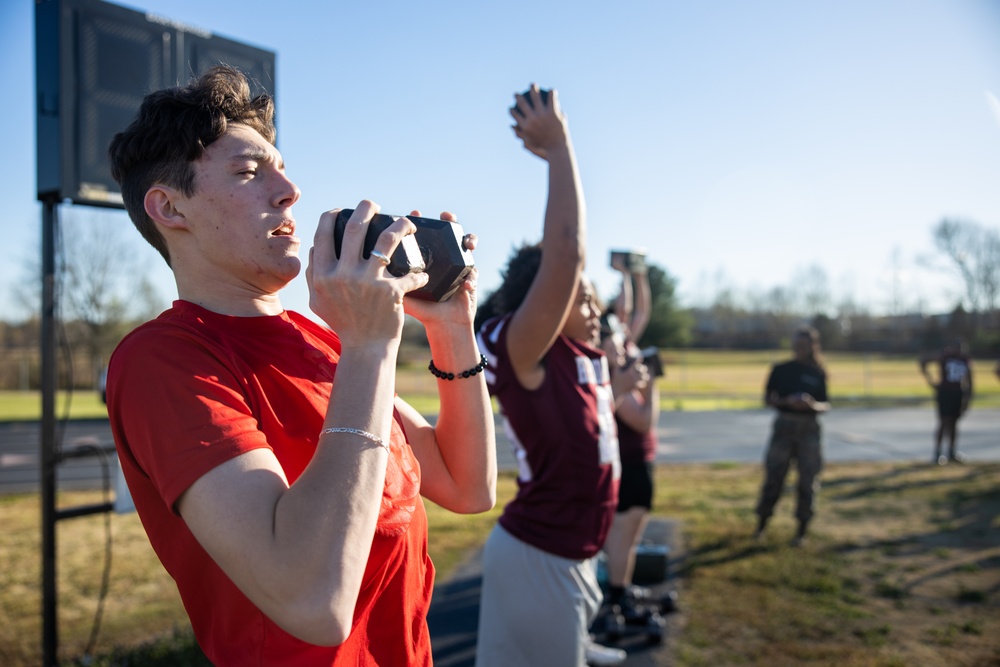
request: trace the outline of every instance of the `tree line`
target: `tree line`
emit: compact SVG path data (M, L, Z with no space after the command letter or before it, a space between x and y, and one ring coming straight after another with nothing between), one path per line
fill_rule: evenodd
M683 348L758 349L787 348L793 329L806 324L818 330L825 350L915 355L961 336L976 355L1000 356L1000 232L969 221L944 219L931 230L939 254L939 269L953 272L963 284L964 294L949 312L933 314L896 312L879 315L871 314L849 301L831 307L823 271L814 266L798 275L796 289L776 288L755 298L739 299L731 290L721 289L708 305L683 306L677 293L677 280L663 267L648 263L653 315L639 345L671 349ZM60 248L59 387L85 389L93 388L114 347L129 330L159 314L160 299L139 268L127 261L130 254L113 227L94 225L90 234L75 234L73 244ZM39 351L40 325L37 315L17 324L0 321L0 390L33 390L39 387L40 367ZM418 322L408 320L403 333L405 347L420 356L428 344ZM14 296L29 313L40 300L37 278L23 281ZM39 274L34 267L27 267L27 273ZM406 364L409 355L401 353L401 360ZM617 295L606 295L607 304Z

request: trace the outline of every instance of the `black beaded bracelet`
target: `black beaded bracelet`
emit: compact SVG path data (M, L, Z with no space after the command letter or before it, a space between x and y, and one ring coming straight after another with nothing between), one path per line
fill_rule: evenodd
M458 374L442 371L434 365L433 359L429 362L428 370L435 376L444 380L453 380L457 378L467 378L472 377L483 371L487 367L488 363L486 357L481 354L480 362L474 367Z

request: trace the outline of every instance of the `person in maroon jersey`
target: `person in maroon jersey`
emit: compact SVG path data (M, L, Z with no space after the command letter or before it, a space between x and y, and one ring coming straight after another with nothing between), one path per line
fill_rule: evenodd
M620 467L608 363L598 344L600 313L591 284L584 274L585 222L584 203L568 126L555 90L543 93L534 85L511 108L515 132L527 150L548 162L549 188L541 243L515 249L503 274L503 283L488 299L484 313L495 314L479 327L479 343L489 362L485 375L491 394L497 398L518 463L518 492L505 508L485 545L476 662L477 667L621 664L625 651L594 645L587 631L603 600L593 559L604 543L616 506Z
M659 417L659 394L655 380L643 361L642 353L637 344L645 330L651 315L651 303L648 273L641 255L612 252L612 267L622 274L621 288L613 306L614 313L606 313L602 321L602 346L608 357L613 379L619 374L630 376L621 382L613 382L613 386L625 390L615 394L615 413L622 466L618 505L604 549L607 558L608 580L607 606L622 613L626 618L642 616L638 609L643 592L632 585L636 551L651 509L654 491L653 473L657 442L656 430Z
M956 339L944 346L943 350L923 354L920 358L920 370L935 393L938 421L934 434L934 454L932 462L941 465L951 462L961 462L964 458L957 450L957 424L959 419L968 409L973 393L973 382L971 360L966 351L964 341ZM938 367L937 379L933 378L927 367L933 363ZM947 437L949 447L947 458L942 452L942 444Z

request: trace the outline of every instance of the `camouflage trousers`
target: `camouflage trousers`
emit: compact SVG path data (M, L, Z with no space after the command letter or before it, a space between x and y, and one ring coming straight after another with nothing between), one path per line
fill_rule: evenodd
M812 415L804 415L779 413L774 421L771 439L765 457L765 478L756 512L764 521L770 517L782 493L789 468L793 458L797 463L798 476L796 518L802 523L806 523L813 517L815 497L819 489L819 474L822 468L821 430L818 420Z

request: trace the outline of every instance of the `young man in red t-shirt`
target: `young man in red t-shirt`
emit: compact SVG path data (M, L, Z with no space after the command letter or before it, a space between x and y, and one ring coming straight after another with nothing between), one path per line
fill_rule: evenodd
M430 665L431 653L425 617L434 580L421 495L456 512L481 512L495 503L495 451L492 414L473 330L475 273L443 304L412 300L405 296L428 281L422 273L396 277L385 270L394 249L416 227L402 217L379 236L374 250L364 259L361 246L377 204L362 200L346 225L338 259L332 238L337 209L321 215L306 273L312 310L337 333L283 308L278 294L301 270L293 207L300 195L274 145L273 104L268 96L251 97L246 77L230 67L217 67L187 87L159 91L146 97L135 122L114 138L108 154L132 222L173 268L179 298L167 312L128 335L112 357L108 377L108 408L122 467L151 544L177 585L201 648L217 665ZM434 427L394 394L395 367L405 312L425 324L435 367L459 374L438 382L442 410Z

